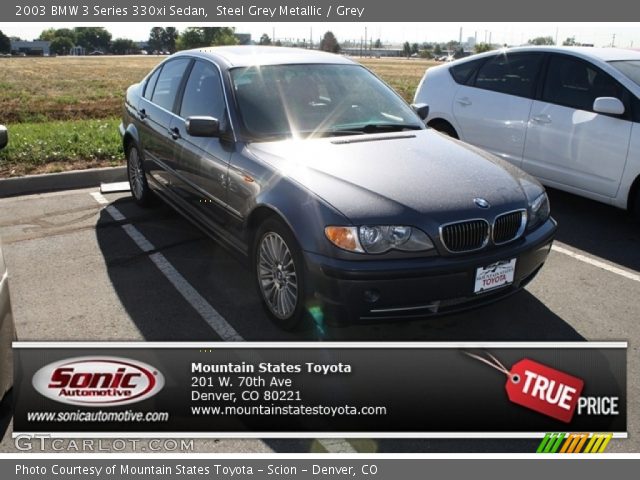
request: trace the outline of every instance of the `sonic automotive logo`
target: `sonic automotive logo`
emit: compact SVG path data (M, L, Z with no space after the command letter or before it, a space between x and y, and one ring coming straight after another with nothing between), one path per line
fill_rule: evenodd
M156 368L140 361L116 357L78 357L50 363L38 370L32 378L32 385L42 395L53 400L67 404L99 407L123 405L142 401L156 395L164 387L164 377Z

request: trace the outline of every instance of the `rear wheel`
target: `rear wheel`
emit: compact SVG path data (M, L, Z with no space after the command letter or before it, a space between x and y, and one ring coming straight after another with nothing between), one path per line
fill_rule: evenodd
M148 185L141 156L138 147L135 145L130 145L127 151L127 170L131 193L135 201L140 205L145 207L151 205L153 201L153 194Z
M635 199L632 205L632 213L634 216L636 220L640 222L640 190L639 188L635 195Z
M305 304L305 281L302 255L299 247L295 239L289 230L281 221L274 219L267 219L257 231L253 254L255 276L258 290L264 307L271 320L282 329L292 330L299 326L306 315Z

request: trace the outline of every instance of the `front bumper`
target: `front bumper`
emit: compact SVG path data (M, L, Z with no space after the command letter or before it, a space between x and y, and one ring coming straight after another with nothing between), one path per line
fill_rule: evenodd
M556 230L556 222L550 218L546 223L516 242L484 252L454 257L435 257L420 259L395 260L345 261L305 252L306 264L314 293L315 312L319 307L325 316L347 316L351 319L407 318L454 312L496 301L516 292L533 279L544 263L549 253ZM503 260L517 259L513 284L478 294L474 293L475 275L476 269Z

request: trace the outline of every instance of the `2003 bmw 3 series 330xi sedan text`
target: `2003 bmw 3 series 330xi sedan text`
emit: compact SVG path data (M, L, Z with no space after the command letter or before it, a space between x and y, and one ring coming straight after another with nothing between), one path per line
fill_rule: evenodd
M425 105L408 106L395 92L364 67L338 55L278 47L223 47L180 52L164 61L141 82L128 88L121 127L132 194L137 202L146 206L157 195L221 243L249 258L256 286L269 316L283 329L295 328L309 313L317 320L415 317L454 311L494 301L519 290L533 278L547 258L556 228L544 189L537 181L514 167L478 149L446 137L423 126L429 108Z

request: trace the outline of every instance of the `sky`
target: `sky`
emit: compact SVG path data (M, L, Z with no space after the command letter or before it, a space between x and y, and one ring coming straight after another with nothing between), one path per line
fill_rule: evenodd
M424 22L420 23L402 22L398 23L270 23L244 23L210 24L214 26L228 26L235 27L237 33L251 33L253 39L257 41L264 32L276 39L308 39L312 33L316 43L326 30L332 30L339 41L350 40L358 42L365 36L365 28L367 38L381 39L384 44L400 44L406 41L413 43L458 40L462 29L462 38L465 42L468 37L476 37L478 42L491 40L494 44L518 45L526 43L528 39L539 36L549 36L561 42L569 37L574 37L579 43L589 43L598 46L611 46L612 42L618 47L627 47L640 48L640 23L529 23L525 22L485 23ZM102 26L111 32L114 38L120 37L135 40L147 40L150 29L154 26L176 26L179 30L191 26L206 26L207 24L174 23L170 24L136 23L0 23L0 30L9 36L16 36L29 40L37 38L42 30L49 28L71 28L75 26Z

